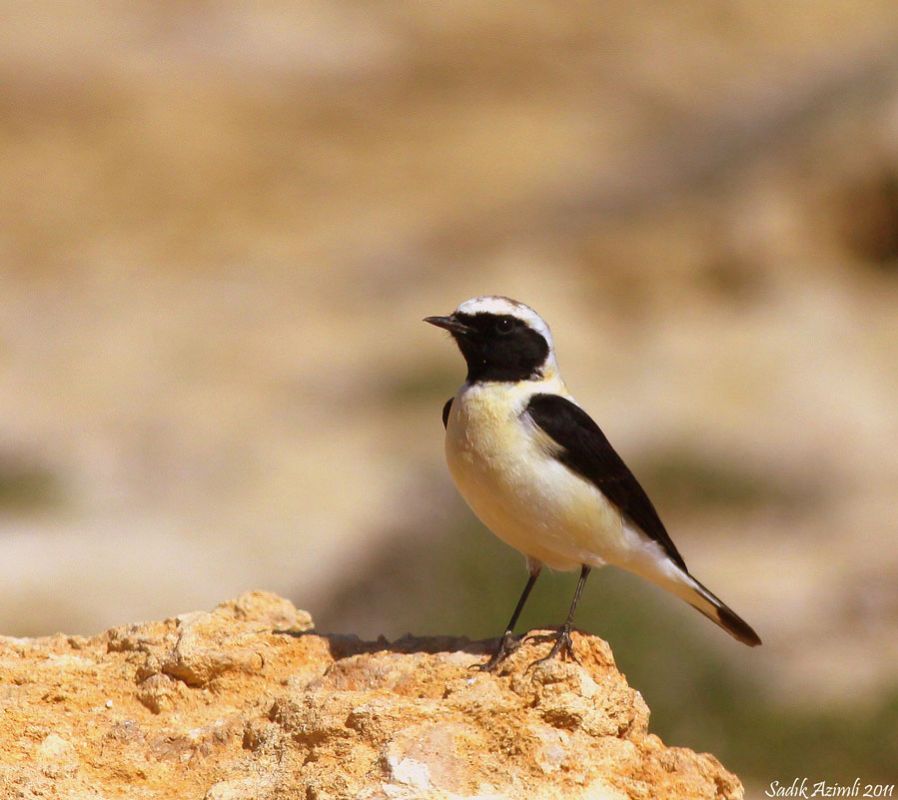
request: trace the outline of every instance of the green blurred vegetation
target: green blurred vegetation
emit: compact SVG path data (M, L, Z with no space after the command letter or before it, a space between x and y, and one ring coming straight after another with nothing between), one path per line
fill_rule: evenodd
M381 395L381 402L388 407L404 406L431 405L436 401L448 399L452 391L446 387L456 387L464 376L464 370L460 364L453 364L445 366L428 364L417 364L392 376L385 390Z
M63 492L60 480L53 472L42 466L28 462L18 461L12 458L0 458L0 513L6 512L19 514L55 508L62 504Z
M593 572L577 614L577 628L600 635L611 643L619 667L652 708L652 729L668 743L713 753L750 784L763 785L807 774L846 783L858 776L877 781L895 780L898 748L898 685L875 705L864 708L786 708L768 695L759 676L752 672L752 651L732 641L689 608L629 574L610 568ZM403 633L464 635L476 639L499 635L527 578L522 558L469 518L460 516L446 531L402 531L353 578L348 579L315 614L321 630L352 630L371 638L381 633L393 638ZM574 575L544 571L522 616L519 631L557 625L563 620L575 585Z
M786 483L783 478L729 457L714 458L687 446L673 446L658 451L649 458L636 461L636 472L651 496L666 508L675 508L704 511L715 509L728 509L732 511L746 511L758 508L792 509L813 502L815 494L811 486Z

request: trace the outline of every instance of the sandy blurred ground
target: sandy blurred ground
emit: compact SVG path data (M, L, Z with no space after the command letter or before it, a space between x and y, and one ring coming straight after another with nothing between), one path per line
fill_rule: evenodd
M898 651L898 521L898 19L892 2L706 2L694 3L517 4L357 3L3 3L0 41L0 630L8 634L82 631L209 606L249 587L282 591L313 613L339 582L405 525L440 526L454 510L442 459L441 405L462 378L462 363L444 338L419 322L474 294L501 292L534 305L552 324L569 386L631 462L687 473L695 462L752 487L750 504L702 504L703 491L664 514L691 568L765 634L755 662L783 698L839 698L894 682Z

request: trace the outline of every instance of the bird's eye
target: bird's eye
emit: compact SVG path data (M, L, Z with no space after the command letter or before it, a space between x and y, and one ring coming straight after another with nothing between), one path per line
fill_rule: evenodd
M497 333L502 334L507 334L511 332L514 326L513 320L508 317L500 317L497 321L495 327Z

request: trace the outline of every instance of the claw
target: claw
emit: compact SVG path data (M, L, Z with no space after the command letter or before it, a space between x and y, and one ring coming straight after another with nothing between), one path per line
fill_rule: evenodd
M566 628L562 628L555 634L542 634L532 637L535 640L545 641L554 640L553 647L547 655L531 663L527 668L528 671L537 665L552 660L560 655L563 661L567 656L577 664L583 666L574 651L570 630Z
M518 649L521 645L521 640L515 639L513 635L510 631L506 632L501 639L498 647L488 661L482 664L475 664L471 665L470 669L475 671L486 672L494 672L502 662Z
M524 641L528 643L540 643L555 642L560 634L560 629L553 633L534 633L528 634L524 637Z

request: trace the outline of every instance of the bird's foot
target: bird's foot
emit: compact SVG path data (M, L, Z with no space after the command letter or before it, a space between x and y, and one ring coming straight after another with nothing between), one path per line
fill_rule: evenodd
M500 664L520 647L522 640L514 637L512 631L506 631L503 635L496 650L486 663L479 664L475 664L470 667L472 670L484 672L493 672L498 668Z
M553 647L545 657L538 659L530 664L527 669L529 670L539 664L547 662L559 656L563 659L568 658L578 664L582 664L574 651L572 639L569 628L565 626L553 634L541 634L530 637L528 637L528 641L544 642L553 641Z

